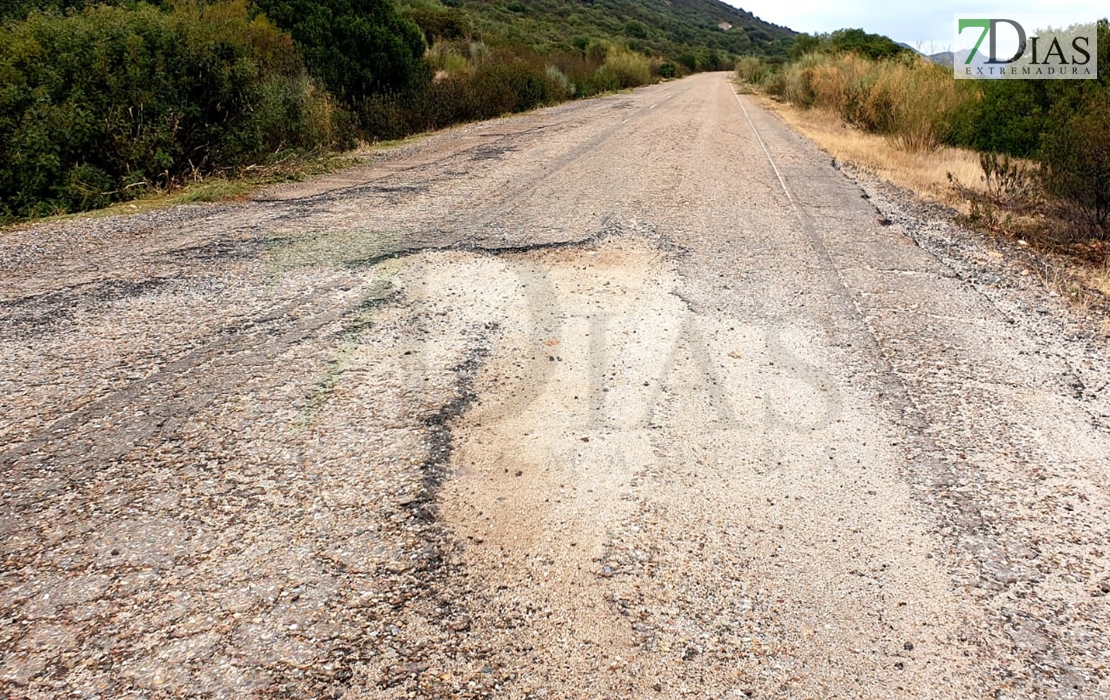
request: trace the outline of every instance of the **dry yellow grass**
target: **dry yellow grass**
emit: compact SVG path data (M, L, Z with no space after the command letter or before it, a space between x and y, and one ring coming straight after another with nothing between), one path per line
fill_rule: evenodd
M787 124L811 140L839 161L851 164L901 187L911 190L923 199L948 206L967 216L971 210L969 200L953 188L947 174L952 173L965 188L986 194L978 152L972 150L943 147L931 152L908 152L884 136L865 132L851 126L833 111L819 108L806 109L773 99L760 93L748 91L749 98L776 114ZM1085 286L1110 297L1110 261L1101 267L1067 264L1069 279L1077 279ZM1013 216L1014 225L1034 220L1026 216ZM1087 301L1086 295L1079 294L1077 300ZM1110 319L1106 330L1110 333Z
M1100 268L1089 268L1080 270L1078 275L1084 284L1100 292L1110 298L1110 260ZM1110 318L1105 321L1105 329L1110 334Z
M967 200L954 194L947 173L952 173L964 186L986 192L981 181L982 171L976 151L945 147L929 152L912 152L901 149L884 136L864 132L845 123L836 113L818 108L804 109L755 93L751 98L780 117L789 125L810 139L840 161L855 165L899 186L912 190L925 199L947 205L967 213L968 205Z

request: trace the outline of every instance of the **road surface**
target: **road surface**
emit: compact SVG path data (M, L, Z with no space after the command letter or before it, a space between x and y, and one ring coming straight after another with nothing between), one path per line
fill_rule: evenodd
M38 224L0 236L2 549L0 694L11 697L680 698L1093 698L1110 696L1108 346L1096 327L1000 249L904 194L851 174L732 88L725 74L704 74L643 89L450 130L375 155L358 167L312 181L273 188L245 202Z

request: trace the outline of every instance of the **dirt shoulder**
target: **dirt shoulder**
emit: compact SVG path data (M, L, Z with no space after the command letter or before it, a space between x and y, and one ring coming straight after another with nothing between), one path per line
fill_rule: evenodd
M747 97L777 116L850 169L859 169L892 185L910 191L923 200L951 210L963 222L997 240L997 247L1016 260L1025 260L1028 268L1056 291L1068 295L1082 308L1097 305L1104 316L1109 313L1110 273L1105 253L1107 242L1081 235L1086 225L1068 218L1067 212L1042 194L1035 178L1036 163L1014 159L1013 166L1024 171L1017 181L1030 192L1021 196L989 191L984 181L984 171L977 151L942 146L933 151L911 152L897 146L884 136L862 131L845 122L839 115L820 109L803 109L755 92Z

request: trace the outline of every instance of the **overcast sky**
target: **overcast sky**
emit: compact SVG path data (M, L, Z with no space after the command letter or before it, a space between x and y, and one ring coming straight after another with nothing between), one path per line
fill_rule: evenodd
M1022 12L1049 12L1065 8L1054 2L1032 2L1020 0L966 0L957 3L946 0L909 3L886 0L838 0L834 2L815 0L725 0L733 5L741 7L766 21L808 33L827 32L846 27L860 27L869 32L882 34L930 53L946 50L952 45L953 15L957 13L984 13L990 16L1003 17ZM1105 0L1071 0L1065 4L1068 12L1088 13L1094 18L1110 16L1110 4Z

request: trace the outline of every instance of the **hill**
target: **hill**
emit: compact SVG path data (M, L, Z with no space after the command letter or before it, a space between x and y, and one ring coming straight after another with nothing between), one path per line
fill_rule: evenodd
M953 65L954 57L953 52L949 51L944 51L929 55L928 58L934 63L945 66L950 67Z
M681 56L719 54L723 63L738 56L753 55L768 57L785 56L796 34L792 30L763 21L746 11L716 0L447 0L444 4L422 0L403 0L402 4L417 11L452 10L460 12L485 41L507 41L532 47L544 54L585 48L591 41L623 44L634 51L675 59Z
M738 56L785 57L796 33L790 29L761 20L749 12L717 0L442 0L397 0L424 29L428 28L420 17L431 18L442 27L445 16L448 24L457 24L465 34L473 32L480 40L495 43L509 42L530 47L544 54L584 48L590 41L627 45L631 50L672 59L685 55L704 56L717 52L723 64ZM21 19L34 9L59 12L97 4L130 5L130 0L11 0L0 8L0 18ZM292 9L302 12L304 7L329 7L333 2L289 2L285 0L255 0L251 3L271 16ZM171 4L157 0L146 0L158 6ZM437 37L427 36L429 44Z

